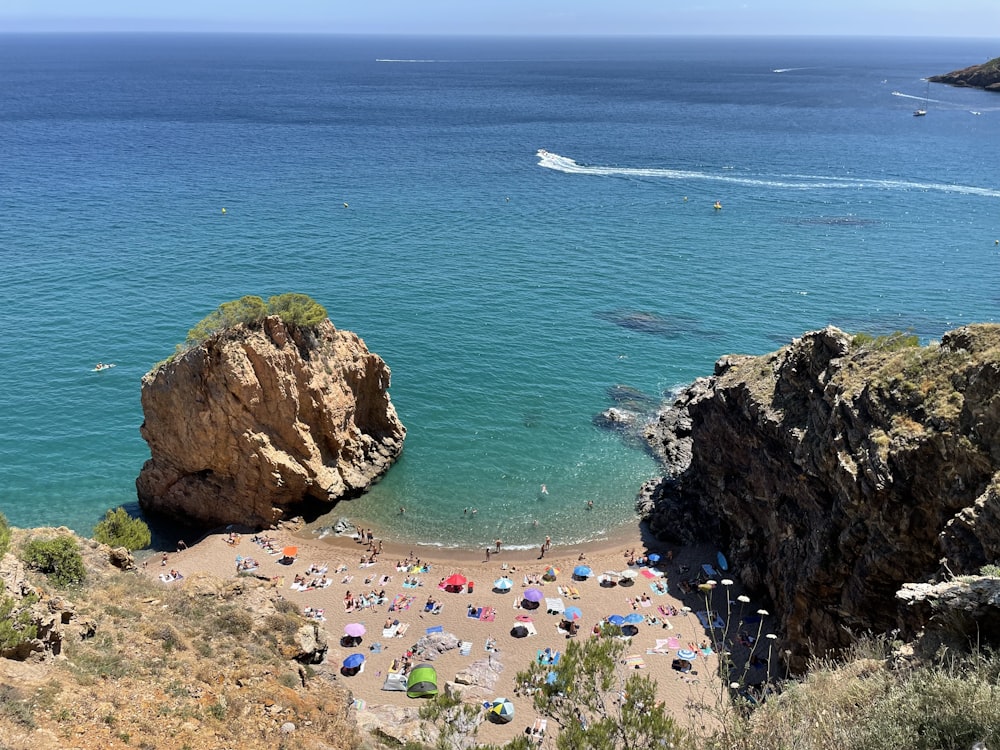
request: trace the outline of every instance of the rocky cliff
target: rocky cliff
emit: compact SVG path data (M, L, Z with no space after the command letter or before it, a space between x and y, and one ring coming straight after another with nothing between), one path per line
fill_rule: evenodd
M322 507L364 491L386 471L402 451L405 431L389 398L390 371L382 359L369 351L358 335L337 329L328 320L312 327L297 327L272 316L255 325L241 324L220 333L154 369L143 378L141 398L145 421L140 430L152 453L136 481L141 507L191 524L212 525L234 523L265 527L306 506Z
M809 333L779 351L761 357L727 357L717 362L714 376L694 382L648 431L647 438L669 470L664 479L646 485L638 503L656 536L675 540L712 539L728 554L736 574L749 586L766 590L775 604L793 669L804 667L806 656L848 645L851 631L913 629L921 625L919 609L898 604L894 595L906 582L929 581L946 572L974 572L1000 553L1000 325L977 325L951 331L938 343L923 348L900 336L861 342L834 328Z
M1000 58L996 58L983 64L972 66L945 74L928 77L929 81L949 84L955 86L980 88L992 91L1000 91Z

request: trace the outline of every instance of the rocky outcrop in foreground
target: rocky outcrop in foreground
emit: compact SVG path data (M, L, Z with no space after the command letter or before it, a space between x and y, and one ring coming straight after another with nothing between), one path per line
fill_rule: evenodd
M900 336L860 344L835 327L809 333L779 351L761 357L729 356L717 362L714 376L694 382L648 431L648 440L669 469L666 477L645 487L638 504L656 536L683 541L706 538L716 541L729 557L735 573L749 586L766 590L775 604L792 669L803 668L806 657L847 645L853 632L920 628L927 609L902 605L894 595L906 582L927 582L953 574L973 573L1000 554L1000 325L977 325L951 331L937 344L919 348Z
M1000 58L996 58L983 64L972 66L945 74L932 76L927 79L932 82L944 83L956 86L980 88L991 91L1000 91Z
M405 431L389 398L390 371L382 359L369 351L357 334L336 329L328 320L313 327L297 327L272 316L255 325L242 324L224 331L151 371L143 378L141 398L145 419L141 432L152 452L135 483L143 509L198 525L244 524L263 528L313 505L317 510L364 491L390 467L402 450Z

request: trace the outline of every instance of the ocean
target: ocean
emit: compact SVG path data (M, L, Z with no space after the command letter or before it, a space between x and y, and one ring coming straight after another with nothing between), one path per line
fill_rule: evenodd
M613 405L646 407L711 369L722 354L770 352L803 332L830 324L875 334L907 329L930 341L955 326L1000 318L1000 96L924 83L921 79L1000 55L995 39L433 38L239 35L0 35L0 294L7 305L0 345L0 510L17 526L66 525L86 534L111 506L136 507L134 480L149 454L141 435L140 378L219 303L247 294L307 293L325 305L335 326L357 332L393 369L391 397L409 433L402 458L364 498L340 503L322 524L343 516L397 539L473 548L501 536L507 547L601 539L635 520L635 493L659 469L638 443L595 425L594 417ZM117 367L92 373L99 360Z

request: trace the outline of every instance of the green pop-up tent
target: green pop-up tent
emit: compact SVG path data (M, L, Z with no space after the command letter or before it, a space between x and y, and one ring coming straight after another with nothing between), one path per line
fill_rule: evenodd
M430 664L423 663L416 666L412 669L409 675L407 685L407 694L409 698L428 697L432 697L438 694L437 676L436 671Z

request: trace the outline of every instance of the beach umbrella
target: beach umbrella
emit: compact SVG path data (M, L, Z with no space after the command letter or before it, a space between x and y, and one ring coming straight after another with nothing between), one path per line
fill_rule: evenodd
M652 553L647 556L648 561L653 563L660 562L661 556L656 553Z
M365 662L365 656L360 653L354 653L346 657L343 663L343 667L346 669L352 669L360 667Z
M619 627L624 624L625 620L623 616L615 614L607 617L606 621L611 624Z
M677 653L678 657L684 660L691 661L696 658L696 652L692 650L688 649L680 649Z
M558 575L560 570L552 565L545 570L543 574L543 578L550 580L555 580Z
M503 723L507 723L511 721L514 715L514 705L508 698L496 698L489 706L487 710L488 716L491 720Z
M346 634L350 636L359 638L365 634L366 630L363 624L357 623L351 623L346 625L344 629Z
M445 586L458 587L464 586L467 582L467 578L459 574L453 574L445 580Z
M522 638L527 637L528 633L528 629L522 625L515 625L510 632L511 636L515 638Z
M531 622L533 621L532 617L524 614L515 616L515 620L519 622Z
M622 635L631 637L638 634L638 628L634 625L626 624L622 626Z
M494 590L502 592L509 591L513 586L513 582L510 578L502 577L496 580L495 579L493 586Z
M633 580L637 577L638 573L634 570L630 569L622 570L619 575L624 579L628 579Z
M592 575L592 570L587 566L583 565L579 565L574 568L573 572L573 576L577 578L586 578Z
M631 613L624 617L623 622L626 624L631 624L633 625L641 623L645 620L644 616L635 612Z
M528 588L523 593L523 599L530 602L538 603L544 599L544 593L540 590L536 588Z
M582 618L582 612L579 608L574 606L571 606L566 608L563 614L566 620L570 621L574 621Z

